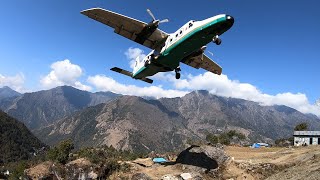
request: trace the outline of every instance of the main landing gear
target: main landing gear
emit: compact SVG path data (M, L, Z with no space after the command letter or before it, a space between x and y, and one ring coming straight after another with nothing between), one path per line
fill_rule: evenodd
M175 74L176 79L180 79L181 76L180 71L181 71L180 67L177 67L175 70L176 76Z
M220 45L222 41L221 40L217 34L216 36L214 36L212 41L217 45Z

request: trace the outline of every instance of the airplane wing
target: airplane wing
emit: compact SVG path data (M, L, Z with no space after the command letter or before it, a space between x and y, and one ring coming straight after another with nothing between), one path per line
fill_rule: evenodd
M131 74L133 73L126 70L116 67L114 67L109 70L111 70L118 73L131 77L132 77L133 74ZM152 84L153 82L153 80L145 77L137 80L141 80L148 83Z
M81 13L95 20L100 22L113 28L115 33L134 41L147 47L152 49L156 49L158 47L162 46L168 36L168 34L164 32L157 28L150 34L146 34L146 28L145 28L148 24L144 22L125 16L111 11L100 8L94 8L81 11Z
M215 74L221 75L222 71L222 68L216 63L209 58L209 57L202 53L203 54L197 55L199 56L190 57L181 61L181 62L197 69L201 68L206 70Z

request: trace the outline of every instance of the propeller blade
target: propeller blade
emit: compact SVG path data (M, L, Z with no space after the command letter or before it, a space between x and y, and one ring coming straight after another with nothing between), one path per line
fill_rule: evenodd
M160 21L158 22L160 23L164 23L169 22L169 19L164 19Z
M154 15L153 14L150 9L147 9L147 11L152 18L154 22L156 20Z

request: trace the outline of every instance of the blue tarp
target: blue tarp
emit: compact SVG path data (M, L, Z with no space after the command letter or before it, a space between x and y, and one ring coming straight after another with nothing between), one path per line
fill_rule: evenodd
M253 143L251 147L254 148L267 147L269 147L269 144L265 143L254 143L254 145Z
M255 142L252 146L252 148L260 148L262 146L260 144L256 143Z
M153 162L158 163L162 163L167 162L167 160L163 158L155 158L154 157Z

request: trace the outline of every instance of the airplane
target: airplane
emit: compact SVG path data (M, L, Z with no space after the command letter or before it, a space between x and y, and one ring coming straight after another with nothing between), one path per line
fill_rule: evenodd
M146 23L124 15L100 8L93 8L81 11L81 13L93 19L113 28L115 33L136 42L149 48L152 50L146 57L140 60L139 56L136 58L134 67L132 72L116 67L111 68L111 70L133 78L144 81L148 83L153 83L153 81L147 77L154 75L159 72L175 71L175 75L176 79L180 79L180 62L197 69L201 68L206 70L215 74L221 75L222 69L218 64L213 61L206 55L204 53L207 44L213 41L216 45L220 45L221 43L220 35L230 29L234 23L234 19L231 15L223 14L217 15L201 21L191 20L184 25L175 32L170 34L163 31L158 28L160 23L168 22L168 19L160 20L156 19L152 12L148 8L147 11L152 18L152 22Z

